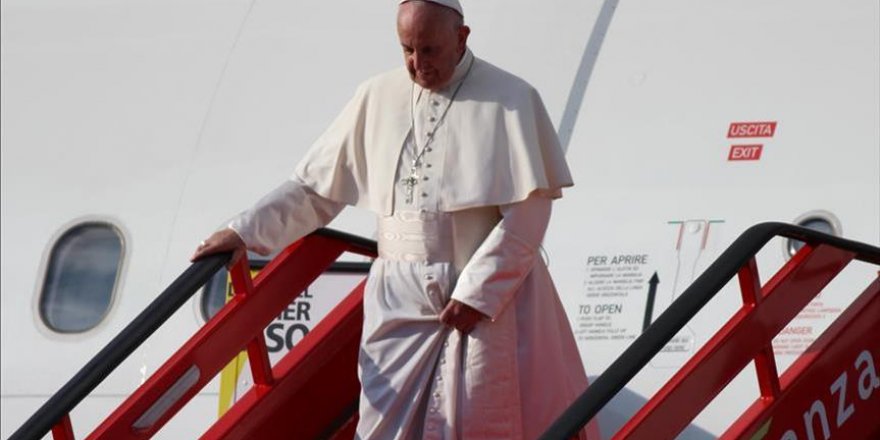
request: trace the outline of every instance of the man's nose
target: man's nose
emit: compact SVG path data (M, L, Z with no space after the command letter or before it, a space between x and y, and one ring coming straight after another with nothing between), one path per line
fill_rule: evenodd
M417 52L413 52L411 55L411 59L412 65L415 70L421 70L423 66L422 65L424 61L424 57Z

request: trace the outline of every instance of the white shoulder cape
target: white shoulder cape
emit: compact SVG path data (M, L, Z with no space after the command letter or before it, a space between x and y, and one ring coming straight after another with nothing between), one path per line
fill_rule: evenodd
M475 59L472 70L462 86L443 123L449 127L440 186L439 210L447 212L482 206L501 205L525 200L532 192L540 191L553 198L561 197L561 188L571 186L572 180L554 128L536 90L524 81L480 59ZM392 213L395 176L401 151L411 127L410 101L412 83L405 69L401 68L375 77L359 86L355 95L328 129L314 144L295 170L295 176L320 195L334 201L369 209L384 216Z

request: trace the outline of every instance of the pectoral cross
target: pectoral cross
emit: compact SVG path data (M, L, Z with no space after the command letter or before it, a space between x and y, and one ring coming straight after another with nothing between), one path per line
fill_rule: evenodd
M405 200L407 204L412 204L415 188L419 180L419 176L417 172L417 169L414 162L414 166L411 168L409 176L401 180L401 184L402 182L405 187L406 198Z

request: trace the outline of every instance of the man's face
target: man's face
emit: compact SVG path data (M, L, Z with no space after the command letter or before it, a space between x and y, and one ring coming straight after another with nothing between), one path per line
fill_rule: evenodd
M398 35L404 54L406 67L413 81L422 87L431 90L439 90L447 85L465 49L469 29L465 26L461 25L454 12L443 7L420 1L411 1L400 6L398 17Z

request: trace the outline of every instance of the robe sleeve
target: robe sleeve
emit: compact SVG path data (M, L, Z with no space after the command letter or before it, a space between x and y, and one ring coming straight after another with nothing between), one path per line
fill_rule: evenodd
M344 208L345 204L320 196L308 186L295 177L286 181L262 198L251 208L232 220L228 226L240 236L249 249L264 255L283 248L302 237L327 224Z
M510 204L499 206L502 218L489 234L462 270L451 297L474 308L493 320L499 316L510 302L539 257L539 248L544 236L550 217L552 200L544 194L535 191L525 200Z

